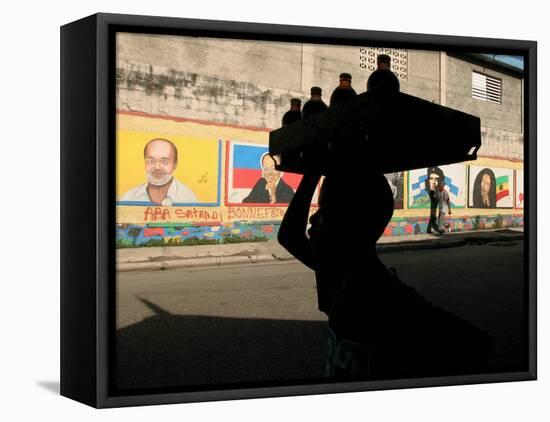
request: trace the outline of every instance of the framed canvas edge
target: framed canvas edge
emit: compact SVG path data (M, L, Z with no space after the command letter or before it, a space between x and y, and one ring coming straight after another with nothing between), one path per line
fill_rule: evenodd
M316 39L322 40L331 44L347 44L352 40L370 44L385 46L396 44L410 48L417 46L427 49L439 49L443 46L452 50L456 48L463 52L462 45L467 44L473 51L479 50L520 51L526 52L537 42L528 40L447 35L372 30L290 25L280 24L197 19L123 14L97 13L99 26L110 26L147 27L155 33L175 33L179 31L190 31L209 32L215 36L225 35L226 38L248 36L252 39L259 39L264 35L286 41L296 39L302 42L312 42Z
M527 103L526 118L524 124L524 144L525 158L527 158L527 166L524 165L524 189L527 193L527 199L524 203L524 220L527 215L525 230L528 236L524 258L524 262L527 267L527 279L528 325L527 330L529 338L529 371L536 380L537 374L537 84L537 45L535 41L528 47L527 56L527 82L528 86L525 92L527 96ZM528 173L529 180L525 181L525 173ZM525 139L529 140L526 144Z
M97 404L97 341L95 335L97 328L97 261L96 257L97 205L95 176L97 172L95 149L97 142L95 101L99 92L96 82L97 71L95 59L97 55L97 44L94 39L97 32L97 16L90 16L75 23L62 26L60 33L61 52L60 57L61 78L60 83L60 165L60 229L60 394L86 404L93 406ZM84 222L86 228L78 234L71 228L79 222ZM79 248L74 247L83 239L85 243ZM75 254L77 248L81 253Z
M103 408L182 403L190 403L214 401L221 401L262 398L269 398L323 394L332 394L417 388L444 387L505 382L531 381L537 379L530 371L515 372L492 374L450 376L387 380L313 384L273 387L244 388L204 391L173 393L164 393L105 397L102 401L98 403L98 408Z
M97 17L97 105L97 204L98 208L96 241L97 263L97 345L97 394L96 407L112 407L268 397L393 389L532 380L537 379L536 298L536 106L536 41L531 41L391 32L310 27L144 16L99 13ZM527 141L524 145L525 157L528 161L526 188L527 220L525 230L527 236L525 257L528 294L529 369L525 372L500 373L415 379L336 383L277 387L268 387L182 393L165 393L124 396L112 395L108 377L113 368L113 362L109 360L113 344L113 333L109 333L109 307L113 299L112 295L114 268L113 228L109 226L114 219L114 207L110 201L114 196L109 181L114 174L113 145L108 143L114 136L114 124L113 120L115 101L113 78L109 78L110 64L114 57L113 45L110 36L110 29L123 26L149 27L154 31L170 31L193 30L225 32L253 37L259 35L270 35L311 40L332 39L339 43L348 43L352 40L367 39L369 43L394 44L406 45L410 48L462 48L466 47L518 52L525 56L527 63L528 86L525 92L528 107L526 111L524 135ZM411 42L411 36L417 39Z

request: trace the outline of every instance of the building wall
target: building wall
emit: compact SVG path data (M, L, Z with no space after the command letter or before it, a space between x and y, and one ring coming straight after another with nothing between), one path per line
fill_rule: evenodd
M494 70L470 63L447 55L448 65L447 85L448 99L448 106L480 117L482 126L489 128L496 128L515 133L522 133L522 80L518 78L501 73ZM502 79L502 104L496 104L479 100L472 98L472 83L471 75L473 71Z
M118 197L133 184L144 182L142 144L132 149L128 145L157 137L176 139L182 147L182 163L179 170L184 182L198 192L198 204L166 207L121 203L117 207L117 240L120 247L153 244L191 244L227 241L274 239L286 205L251 205L234 203L229 199L231 174L229 152L235 143L267 147L270 130L278 127L292 96L307 100L311 85L322 86L326 103L341 71L353 73L353 85L358 92L363 92L371 70L365 67L366 50L362 47L323 46L314 44L258 43L241 40L215 40L192 37L122 34L117 41L117 168L121 173L117 181ZM506 110L504 119L499 116L499 109L487 103L479 104L471 98L471 65L439 53L409 50L402 52L403 64L400 79L401 91L438 103L481 116L483 145L480 158L474 163L465 163L458 173L463 205L454 210L450 225L454 230L522 226L523 211L516 202L516 180L522 173L521 94L521 81L503 77L504 105L496 106ZM510 195L514 197L514 205L506 208L477 209L468 205L470 165L509 170ZM385 235L404 235L425 232L429 210L412 204L413 172L404 172L399 190L402 204L386 230ZM349 212L360 225L362 212L360 205L352 205ZM192 145L204 147L210 156L197 152ZM219 163L202 172L200 161L207 164Z
M307 102L311 86L320 86L323 90L324 100L328 103L332 91L338 84L338 74L349 71L353 77L352 85L358 93L364 92L371 70L361 68L361 47L331 46L312 44L265 42L261 43L243 40L215 40L202 38L133 34L119 34L117 40L117 92L119 109L199 119L223 123L274 129L280 127L281 117L289 108L289 100L295 96ZM440 102L440 53L409 50L407 54L407 67L406 78L400 79L402 91L431 101Z
M447 106L459 110L475 115L480 117L482 128L482 147L478 153L481 155L523 160L523 139L522 116L523 105L522 80L499 72L452 57L447 56ZM471 75L473 71L496 77L502 80L502 104L497 104L472 98L472 79Z
M301 76L300 69L302 58L302 45L295 43L265 42L259 43L255 41L205 38L142 34L119 34L117 38L117 62L119 67L122 63L150 64L155 68L172 70L188 73L200 73L200 75L217 78L222 75L229 80L245 82L255 85L269 87L273 89L289 90L297 92L301 90Z

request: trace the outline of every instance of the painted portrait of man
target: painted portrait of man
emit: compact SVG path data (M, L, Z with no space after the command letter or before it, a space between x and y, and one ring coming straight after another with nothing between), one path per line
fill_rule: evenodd
M294 193L293 189L282 179L282 173L275 168L276 161L267 153L264 153L261 157L260 163L261 161L262 176L255 184L248 196L243 199L242 203L290 203Z
M475 208L496 208L497 204L496 193L496 180L494 172L489 168L485 168L479 172L475 179L473 189L473 204Z
M126 192L121 196L120 201L150 202L154 204L168 206L177 203L193 203L197 202L196 196L190 188L176 179L173 174L178 165L178 150L175 144L168 139L160 138L155 138L146 143L143 153L146 182Z
M431 167L427 169L427 178L425 182L425 190L428 192L437 190L445 180L445 175L441 168L437 167Z

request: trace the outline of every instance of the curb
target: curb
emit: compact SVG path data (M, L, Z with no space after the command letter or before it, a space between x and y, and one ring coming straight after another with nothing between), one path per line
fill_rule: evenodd
M275 257L274 255L262 254L263 255L240 256L205 257L201 258L191 258L167 260L162 260L142 262L133 262L117 263L116 270L120 272L139 271L157 271L181 268L211 267L240 264L246 264L273 261L280 261L289 260L294 258L283 259Z
M423 250L427 249L448 248L455 247L464 246L468 243L466 239L455 239L451 240L420 241L413 243L398 244L378 245L376 249L378 253L389 253L406 251L413 250Z
M117 272L146 271L160 271L172 269L204 267L218 267L227 265L248 264L252 264L266 262L280 262L297 260L290 254L281 255L274 253L272 254L262 254L245 256L241 255L237 256L228 256L187 258L177 259L133 262L125 262L117 263L116 268ZM479 245L497 242L505 242L519 240L523 240L523 233L519 234L496 234L492 236L480 237L470 236L457 239L435 239L416 241L406 241L394 244L381 244L377 245L376 249L378 253L391 253L418 250L448 248L470 245Z

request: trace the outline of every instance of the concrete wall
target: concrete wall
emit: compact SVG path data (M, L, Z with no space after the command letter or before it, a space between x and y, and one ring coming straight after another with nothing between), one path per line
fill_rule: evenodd
M280 126L281 116L288 110L290 98L301 95L301 69L302 47L298 44L268 43L269 47L250 41L150 35L120 34L117 40L117 80L118 108L133 111L142 111L153 114L176 116L247 126L276 128Z
M408 79L400 81L402 92L422 98L439 104L441 103L440 84L440 56L439 52L409 50L408 73Z
M447 68L447 86L448 106L480 117L482 126L489 128L496 128L515 133L522 133L522 80L517 78L452 57L447 56L448 63ZM502 104L496 104L479 100L472 98L472 74L473 70L502 80Z
M179 116L223 123L274 129L280 127L281 116L288 110L290 98L299 96L304 102L308 99L311 86L317 85L323 89L324 99L328 103L332 91L338 84L338 74L349 71L353 77L353 86L358 93L364 92L371 71L360 67L361 47L333 46L307 44L247 41L135 34L119 34L117 40L117 89L119 110L141 111L153 114ZM400 80L402 91L431 101L440 102L440 53L409 50L407 54L407 77Z
M452 57L447 56L447 82L446 86L447 100L447 106L462 111L479 116L481 120L483 145L479 152L480 155L523 160L523 132L522 123L523 103L522 80L518 78L501 73ZM502 80L502 104L497 104L472 98L472 75L473 71L496 77Z
M203 76L218 77L222 75L226 79L279 89L297 91L301 91L301 76L300 69L302 58L302 45L296 43L258 42L254 41L156 35L138 34L119 34L117 40L117 65L125 63L145 63L156 67L175 70L180 72L197 73Z
M481 156L510 159L520 161L524 160L523 143L524 139L523 134L491 127L482 127L481 131L482 139L482 146L478 153Z

